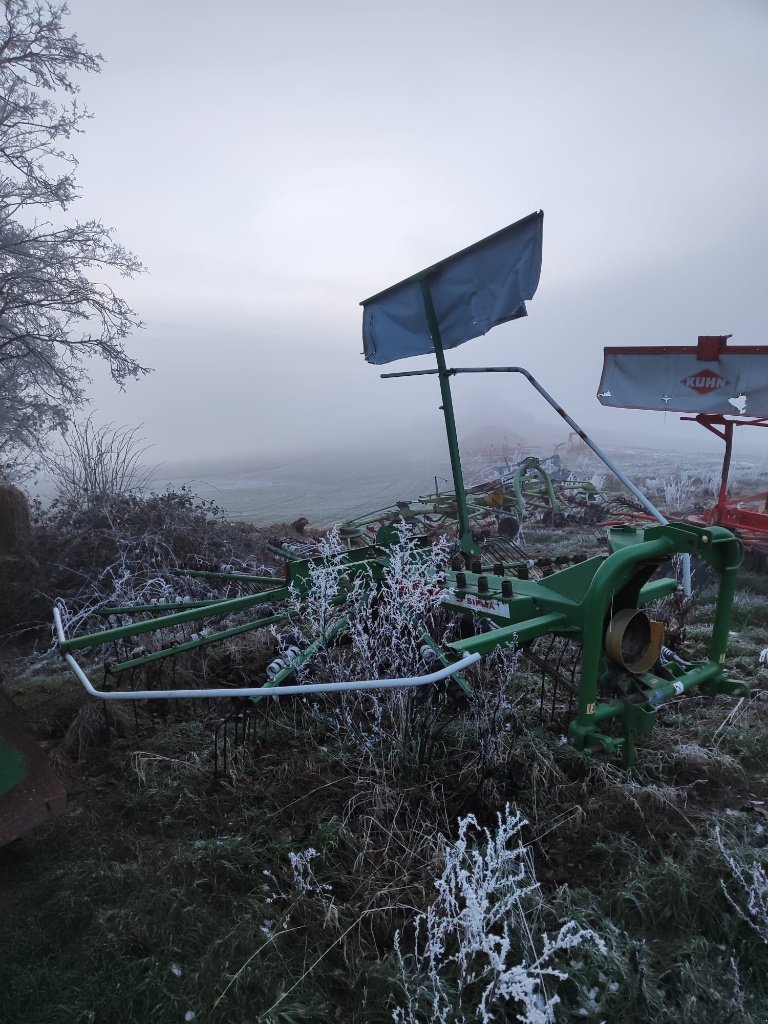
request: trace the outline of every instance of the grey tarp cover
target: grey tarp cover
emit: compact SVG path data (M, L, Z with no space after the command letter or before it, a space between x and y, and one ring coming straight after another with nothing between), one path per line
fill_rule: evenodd
M726 415L768 416L768 346L725 349L715 360L698 360L696 348L642 349L605 349L604 366L597 397L603 405L614 407Z
M525 300L532 298L538 285L541 267L543 214L539 211L363 302L363 335L365 359L371 363L381 364L412 356L431 353L434 349L427 323L420 283L426 277L435 307L443 348L452 348L481 335L499 324L526 315Z

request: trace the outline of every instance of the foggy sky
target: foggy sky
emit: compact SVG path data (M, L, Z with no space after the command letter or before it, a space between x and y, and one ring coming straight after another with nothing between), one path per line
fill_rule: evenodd
M543 270L528 316L449 353L449 365L525 364L602 443L622 439L683 446L704 431L671 415L602 409L596 399L604 345L693 344L698 334L732 333L736 344L766 343L766 309L768 10L763 0L677 0L549 2L427 0L262 2L258 0L71 0L67 28L108 59L102 74L83 79L81 98L95 117L74 142L83 197L73 212L114 226L120 241L144 260L150 273L120 287L147 324L129 343L132 354L156 371L121 394L94 365L93 399L102 420L143 424L158 459L190 458L383 442L409 446L443 437L436 379L385 381L362 359L360 300L541 207L545 212ZM473 377L455 379L454 393L461 432L486 423L521 433L555 417L519 378ZM415 369L433 365L425 356L383 369Z

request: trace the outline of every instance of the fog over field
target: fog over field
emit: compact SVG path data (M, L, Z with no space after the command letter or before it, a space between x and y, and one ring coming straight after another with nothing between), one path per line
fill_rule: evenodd
M455 352L448 365L525 364L597 438L680 451L718 448L676 417L601 409L596 400L604 345L693 344L698 334L732 333L736 344L764 343L767 140L762 128L768 95L765 61L768 7L756 1L617 4L604 0L534 5L496 0L393 0L385 6L340 0L270 3L230 0L214 9L198 0L71 0L71 26L87 46L108 58L102 74L83 80L81 98L95 116L74 143L80 162L78 216L101 218L146 263L150 273L121 287L147 325L129 344L132 353L156 372L120 393L95 366L92 397L102 420L143 424L159 460L269 459L281 455L439 447L443 429L435 380L384 381L361 357L359 300L539 208L545 211L543 272L527 319L506 324ZM525 433L550 414L520 380L463 378L454 387L460 430L494 427ZM421 356L397 368L418 369L432 364Z
M156 488L186 486L224 510L231 517L264 524L306 516L315 526L324 526L382 508L400 500L411 500L436 490L452 489L450 466L446 451L434 448L423 451L395 448L389 453L379 450L340 458L332 452L303 454L262 459L169 463L157 467L152 486ZM662 450L619 448L609 444L607 454L652 500L659 501L661 481L683 481L689 477L708 485L713 500L720 469L720 459L714 454L675 453ZM732 494L750 494L760 488L768 470L768 459L763 453L733 459L730 477ZM563 446L561 458L576 478L603 480L612 489L626 494L599 460L589 452L569 455ZM505 460L474 448L465 448L463 463L465 481L470 485L490 480ZM552 446L532 446L525 452L542 458L552 453Z

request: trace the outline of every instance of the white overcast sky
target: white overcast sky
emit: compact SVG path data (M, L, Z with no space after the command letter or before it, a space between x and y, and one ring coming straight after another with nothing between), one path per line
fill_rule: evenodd
M131 352L156 371L121 394L95 371L93 397L101 418L131 424L141 421L159 459L267 453L277 447L338 447L374 438L415 445L442 432L435 378L386 382L361 356L359 300L537 209L545 210L543 275L527 319L508 324L450 354L449 366L522 363L601 441L631 438L680 445L701 430L670 415L603 410L595 399L605 344L693 344L698 334L732 333L738 344L766 343L768 246L768 4L763 0L526 0L386 0L273 0L70 0L69 29L108 60L101 75L83 79L81 98L95 116L76 143L82 197L76 214L101 218L146 263L150 273L123 288L147 325L130 343ZM461 430L487 423L513 433L553 420L518 378L466 377L454 384ZM382 369L414 369L431 364L426 357Z

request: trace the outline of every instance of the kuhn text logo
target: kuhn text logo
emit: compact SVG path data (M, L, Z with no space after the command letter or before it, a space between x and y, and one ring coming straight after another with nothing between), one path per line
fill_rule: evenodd
M708 369L706 369L682 379L681 383L699 394L707 394L718 390L722 388L727 384L727 380L718 374Z

